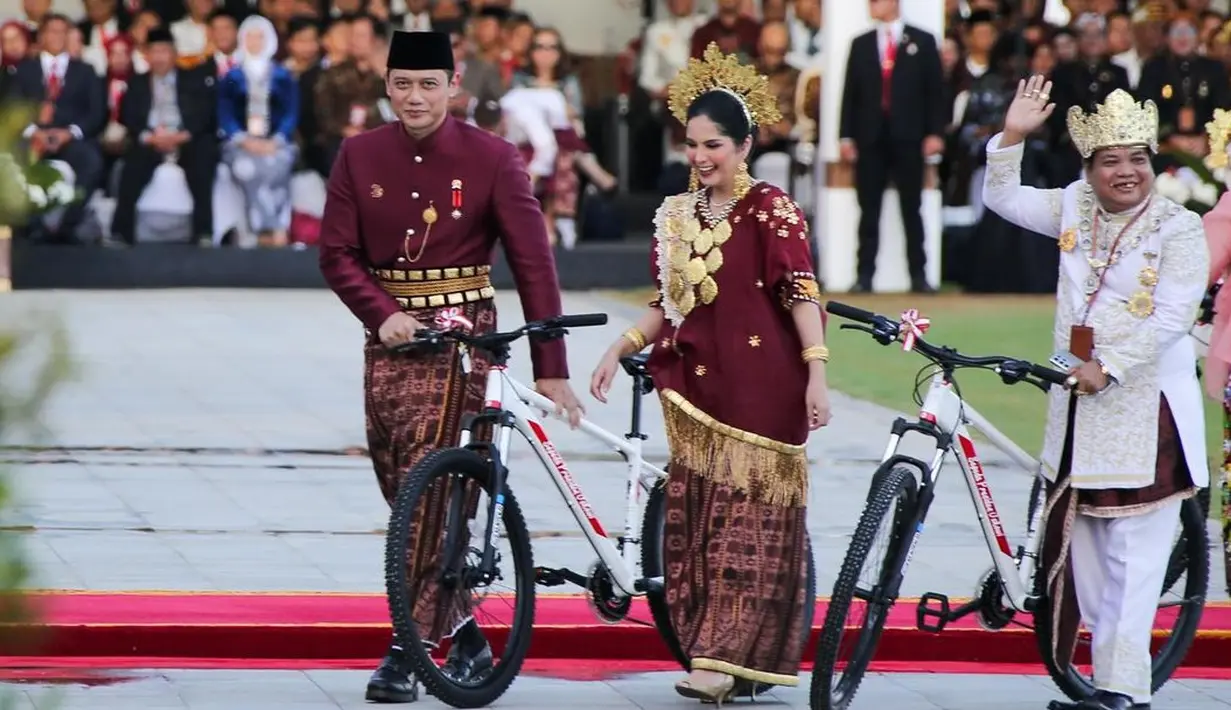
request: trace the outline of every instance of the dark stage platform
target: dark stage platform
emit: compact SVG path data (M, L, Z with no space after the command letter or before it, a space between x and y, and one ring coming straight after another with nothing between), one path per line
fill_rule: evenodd
M230 248L206 249L185 245L143 245L132 248L46 245L17 240L12 243L12 277L14 289L123 289L194 288L324 288L315 248L304 251ZM562 290L619 289L642 287L650 283L650 243L647 236L643 239L580 245L572 251L558 250L555 257ZM498 289L513 287L511 274L499 250L492 281Z

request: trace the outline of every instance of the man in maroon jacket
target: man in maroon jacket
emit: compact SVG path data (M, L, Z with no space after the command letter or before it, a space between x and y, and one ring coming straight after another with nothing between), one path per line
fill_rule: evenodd
M717 4L717 12L714 18L694 31L691 42L691 56L700 59L711 42L717 43L719 47L724 53L737 55L743 63L748 63L759 56L758 45L761 27L759 22L740 13L740 0L719 0Z
M525 317L530 321L561 315L561 302L553 257L539 205L532 194L526 167L513 144L448 116L448 100L459 89L449 35L435 32L396 32L390 44L386 85L399 121L344 140L331 172L321 234L320 263L327 284L366 327L365 364L366 426L370 452L383 495L392 504L403 475L433 449L455 444L462 415L480 411L488 365L481 353L471 353L468 373L455 347L441 354L395 353L388 348L410 342L418 329L432 326L441 315L463 315L477 334L495 329L496 314L489 274L495 242L499 236L516 281ZM446 670L463 682L484 672L493 664L491 650L474 620L463 615L470 605L415 568L412 563L407 580L416 592L413 616L425 642L453 635ZM576 422L583 410L570 387L563 340L530 343L536 387ZM395 644L369 682L366 699L385 702L413 702L418 696L407 655Z

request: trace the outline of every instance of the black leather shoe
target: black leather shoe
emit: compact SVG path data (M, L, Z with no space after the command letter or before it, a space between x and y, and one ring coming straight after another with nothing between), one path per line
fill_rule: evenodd
M1077 706L1078 710L1150 710L1150 703L1134 703L1130 697L1112 692L1100 690Z
M441 668L442 673L460 684L479 682L494 666L494 658L490 645L485 642L478 652L470 653L464 651L461 644L456 643L451 647L444 664Z
M919 294L932 294L936 293L936 289L929 284L925 279L913 279L912 282L911 289L912 293Z
M859 279L850 290L849 293L854 294L869 294L873 291L870 278L869 280Z
M412 672L410 663L404 651L392 646L378 668L369 679L365 699L370 702L385 703L412 703L418 700L418 683Z

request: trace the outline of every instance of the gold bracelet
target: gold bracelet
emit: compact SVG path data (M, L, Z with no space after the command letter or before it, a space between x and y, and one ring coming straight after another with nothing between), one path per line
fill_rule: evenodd
M804 363L810 363L816 361L827 363L829 359L830 353L828 347L821 345L816 346L811 346L804 349L801 354L801 358Z
M632 327L625 331L622 335L622 337L631 343L636 349L639 352L646 347L646 340L643 334L635 327Z

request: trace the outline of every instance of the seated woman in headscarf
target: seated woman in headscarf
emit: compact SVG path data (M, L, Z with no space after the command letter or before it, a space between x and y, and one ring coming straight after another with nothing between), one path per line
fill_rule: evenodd
M236 66L221 79L218 99L219 125L224 138L222 158L245 195L248 228L257 234L261 246L286 246L291 218L291 175L299 150L293 139L298 122L299 108L298 85L288 69L272 61L278 49L278 38L273 24L267 18L253 15L244 20L239 29L239 47L236 53Z

